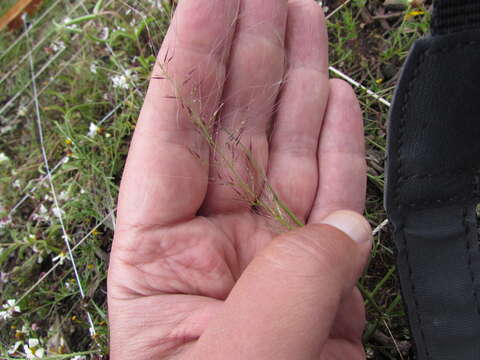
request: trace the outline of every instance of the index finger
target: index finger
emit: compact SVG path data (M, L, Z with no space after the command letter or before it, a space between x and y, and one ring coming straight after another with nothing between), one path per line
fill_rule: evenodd
M192 116L210 126L215 112L218 108L225 78L226 68L240 0L185 0L180 2L159 54L142 111L135 131L121 185L118 220L119 228L148 228L164 226L193 218L204 199L208 181L209 145L194 123Z

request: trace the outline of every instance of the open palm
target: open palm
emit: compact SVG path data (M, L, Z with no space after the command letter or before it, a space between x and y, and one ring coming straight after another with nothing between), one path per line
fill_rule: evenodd
M235 292L248 286L248 269L267 246L277 246L277 251L288 257L290 249L272 240L279 234L270 217L252 209L248 201L241 200L230 180L232 170L217 165L219 157L191 119L191 113L178 99L186 99L205 122L222 131L215 131L216 149L227 156L235 174L251 184L255 196L265 196L264 179L254 178L246 157L236 156L231 150L232 134L237 134L236 142L247 148L266 175L268 183L294 213L307 224L318 224L328 214L337 209L363 210L365 191L365 169L362 121L358 104L352 90L342 81L328 79L327 37L322 9L312 0L182 0L179 5L161 50L134 136L121 186L117 226L111 257L108 288L112 359L215 359L268 358L261 337L249 338L249 331L277 320L269 318L269 308L261 309L261 296L271 296L272 305L276 300L275 288L254 289L248 301L239 302ZM360 359L364 357L360 339L364 322L363 303L356 289L340 303L330 306L333 325L318 348L318 359ZM278 267L279 280L294 276L298 304L317 300L302 290L303 275ZM311 260L311 249L305 248L303 261L322 262L323 268L336 267L338 260L334 256ZM294 359L286 340L280 339L277 359ZM304 312L300 306L294 317L322 321L316 314ZM338 300L325 293L322 299L327 305ZM320 334L304 334L305 342ZM245 347L256 349L253 358ZM249 312L264 316L244 317ZM162 75L166 68L171 82ZM322 246L329 249L327 240Z

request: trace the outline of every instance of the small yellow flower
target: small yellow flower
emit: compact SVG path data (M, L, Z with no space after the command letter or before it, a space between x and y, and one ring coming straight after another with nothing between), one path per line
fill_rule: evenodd
M96 229L95 228L92 232L92 235L97 236L97 235L101 235L102 233Z
M91 270L94 269L95 266L93 264L89 264L88 263L87 268Z
M70 139L72 138L66 138L65 141L66 146L67 145L70 145L74 142Z
M77 320L77 316L75 315L74 314L71 318L72 321L76 321Z
M380 78L375 80L376 84L378 84L378 85L383 83L384 81L384 79Z
M411 18L417 16L426 14L425 13L425 11L421 10L414 10L412 11L411 11L405 15L405 19L407 20Z

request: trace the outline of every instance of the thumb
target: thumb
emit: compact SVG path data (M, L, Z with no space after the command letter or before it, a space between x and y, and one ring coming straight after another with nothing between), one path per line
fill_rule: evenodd
M221 359L319 359L324 344L328 337L340 303L345 298L350 295L367 261L371 245L371 230L367 221L357 213L346 211L339 211L330 215L320 224L312 224L277 237L260 253L254 259L244 272L231 292L218 316L209 326L197 343L196 358Z

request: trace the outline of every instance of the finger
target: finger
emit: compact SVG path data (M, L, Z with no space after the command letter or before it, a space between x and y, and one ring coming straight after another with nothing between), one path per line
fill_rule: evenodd
M344 211L332 214L321 225L311 225L280 236L270 244L255 258L242 275L226 301L218 316L199 339L196 358L221 359L319 359L322 348L328 337L339 306L343 299L350 294L367 260L371 242L370 227L364 218L354 212Z
M317 195L309 219L309 223L319 223L327 214L340 209L347 209L362 213L364 208L366 188L366 169L362 115L357 99L351 87L342 80L331 80L330 93L326 115L321 133L318 153L319 169L319 181Z
M223 106L217 136L217 148L213 156L210 176L211 180L204 208L205 213L232 211L249 207L247 200L252 200L259 193L261 173L265 174L268 155L267 129L271 118L279 87L284 74L284 60L285 56L284 41L287 13L287 0L242 0L237 32L233 42L227 80L223 98Z
M207 190L209 148L204 135L199 131L198 122L202 122L208 127L218 106L225 78L226 64L231 45L231 40L238 12L239 0L211 0L207 2L199 0L189 0L180 2L173 20L161 49L131 146L122 184L119 206L119 224L123 227L145 228L170 224L194 217L203 200Z
M330 333L330 338L327 342L322 350L322 355L321 359L365 359L365 351L362 342L362 336L366 323L364 302L359 290L355 287L349 296L344 299L339 306L334 323Z
M320 6L312 0L297 0L289 2L287 33L287 54L288 64L287 77L280 98L278 111L271 140L268 176L268 180L273 190L294 214L304 220L312 206L318 184L318 163L317 159L318 141L329 93L328 68L328 42L323 12Z
M335 338L347 340L354 344L360 341L365 325L366 319L365 308L363 298L358 288L354 287L349 296L346 297L339 306L339 310L336 317L334 326L332 328L330 335Z

